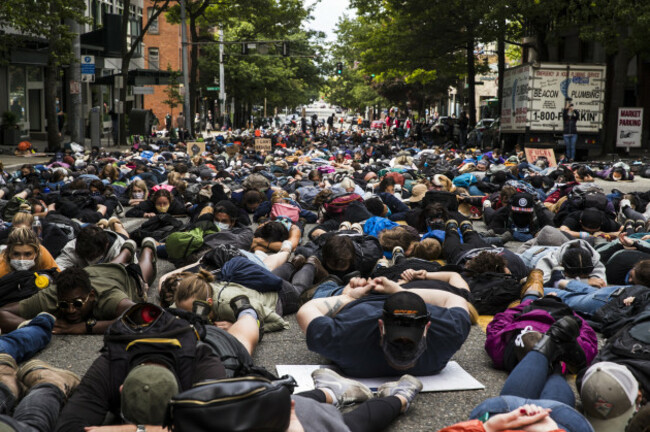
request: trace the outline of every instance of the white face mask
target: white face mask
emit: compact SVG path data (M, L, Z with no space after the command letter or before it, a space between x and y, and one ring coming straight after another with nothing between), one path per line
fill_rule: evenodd
M12 259L10 262L11 267L15 268L14 269L19 271L24 270L28 270L35 266L35 260L22 260Z
M230 230L230 225L222 222L216 222L216 224L220 231Z
M133 192L132 196L133 196L134 199L144 199L144 192Z

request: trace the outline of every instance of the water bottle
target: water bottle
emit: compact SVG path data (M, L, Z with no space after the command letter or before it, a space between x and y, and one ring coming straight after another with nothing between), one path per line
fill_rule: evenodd
M32 225L32 229L34 232L38 237L38 238L42 240L42 225L40 220L38 216L34 216L34 221Z

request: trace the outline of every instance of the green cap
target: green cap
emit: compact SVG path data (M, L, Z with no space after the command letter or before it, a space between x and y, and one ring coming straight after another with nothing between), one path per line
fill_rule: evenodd
M163 365L144 364L135 367L129 373L124 381L121 396L121 409L122 415L125 420L134 424L162 425L164 419L167 406L172 397L179 392L178 382L175 374Z

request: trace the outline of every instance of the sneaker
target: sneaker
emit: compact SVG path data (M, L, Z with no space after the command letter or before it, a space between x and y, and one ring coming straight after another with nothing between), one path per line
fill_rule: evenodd
M119 225L123 225L122 224L121 220L117 217L111 217L108 221L108 226L110 230L115 231L115 226L119 224Z
M508 242L513 240L514 238L513 234L509 231L505 231L504 233L498 236L502 241L503 243L504 244Z
M355 231L359 234L363 234L363 229L362 225L358 223L355 223L351 225L351 230Z
M401 260L406 258L405 255L403 248L399 246L395 246L393 249L392 254L392 258L391 262L392 262L391 266L393 266L397 264Z
M311 256L307 259L306 264L310 264L315 267L314 280L314 284L319 284L323 280L329 275L328 271L325 269L319 259L315 256Z
M351 229L351 225L350 222L346 221L345 221L340 224L338 229L341 230L349 230Z
M11 355L4 353L0 354L0 383L4 384L5 386L18 401L21 391L17 376L18 367L15 360Z
M631 207L631 201L628 199L622 199L619 204L619 208L622 210L626 207Z
M120 251L126 249L130 251L131 253L131 262L133 262L133 258L135 257L137 246L136 242L134 240L128 239L122 244Z
M422 389L423 386L420 380L408 374L402 376L398 381L388 382L380 386L377 391L377 397L399 396L403 396L407 401L405 410L402 412L405 412L409 409L410 405L416 396Z
M18 373L18 379L29 389L37 385L47 383L55 385L63 392L66 397L77 387L80 381L80 377L76 374L67 370L56 368L49 364L40 360L31 360L19 368Z
M466 220L460 223L460 228L461 232L463 235L470 231L473 231L473 226L471 222L471 221Z
M300 254L299 254L292 256L294 257L289 260L289 262L293 267L293 271L294 273L301 269L303 267L307 260L305 256Z
M373 397L372 391L365 385L357 381L342 377L333 370L325 368L321 368L312 372L312 377L316 389L328 389L335 395L336 399L335 405L338 407L345 406L366 401Z
M452 219L451 219L447 221L445 225L445 230L456 230L458 227L458 223L456 220Z

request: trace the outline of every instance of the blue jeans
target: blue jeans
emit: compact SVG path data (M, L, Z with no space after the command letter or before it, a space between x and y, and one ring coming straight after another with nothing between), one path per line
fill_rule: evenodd
M341 294L344 287L339 285L333 281L329 281L323 283L319 285L314 293L313 298L322 298L336 296Z
M544 288L545 296L553 292L565 303L577 312L588 315L592 315L603 306L611 301L613 294L621 288L620 286L611 286L600 288L595 288L581 281L573 280L569 282L564 290L553 288Z
M565 134L563 136L566 148L566 157L571 160L575 160L575 155L577 138L577 134Z
M15 409L13 416L8 415L9 411L3 411L0 415L0 424L8 425L18 432L42 432L54 430L61 409L65 400L65 396L59 388L52 384L46 383L34 386L20 402ZM4 401L8 397L15 402L13 395L0 383L0 397Z
M552 408L550 416L557 423L559 428L564 429L568 432L593 432L593 429L589 423L579 412L574 409L575 399L573 392L563 376L558 373L549 375L549 365L548 360L543 354L531 350L509 375L499 396L485 400L470 413L470 419L477 419L487 413L491 416L510 412L526 404L533 404L546 408Z
M0 336L0 353L6 353L10 355L19 363L29 359L48 345L51 339L54 320L51 316L45 315L37 315L29 324L22 328Z

